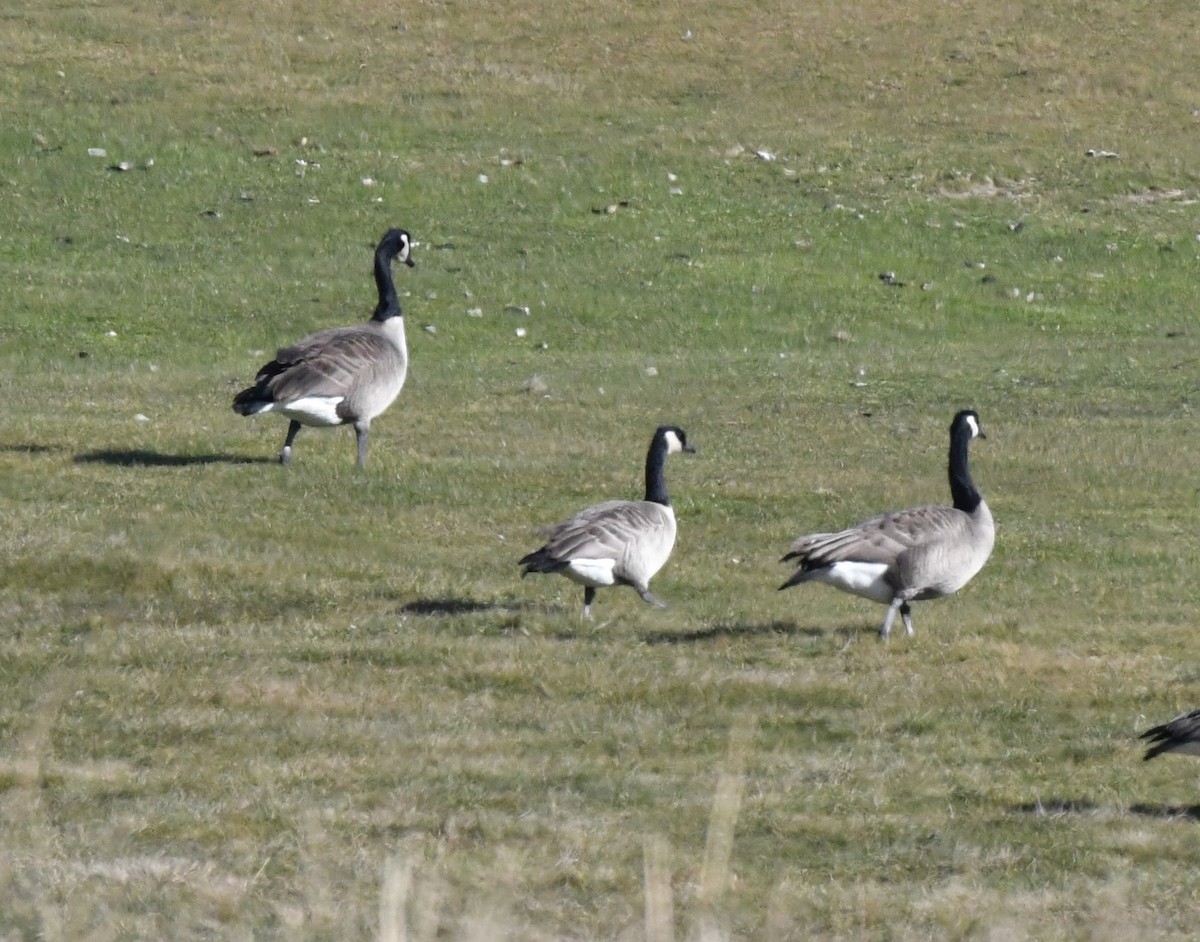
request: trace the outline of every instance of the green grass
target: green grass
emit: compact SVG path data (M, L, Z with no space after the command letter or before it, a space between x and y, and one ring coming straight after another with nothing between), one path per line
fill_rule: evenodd
M0 625L0 821L0 939L280 938L481 939L1190 939L1194 933L1196 769L1182 758L1141 764L1136 732L1197 704L1197 397L1197 13L1185 4L870 5L618 4L238 5L30 4L1 16L0 241ZM973 471L998 520L995 556L959 597L915 608L916 638L877 642L883 608L819 587L779 593L779 557L797 534L944 497L946 428L957 407L978 408L990 437L972 447ZM408 386L373 429L368 471L356 473L351 432L304 431L289 469L273 465L285 424L235 417L228 403L275 347L314 328L364 319L371 308L370 249L392 224L414 233L417 268L397 272L413 361ZM653 611L625 590L600 593L592 624L579 622L580 590L560 579L517 577L538 527L602 498L636 495L650 432L670 420L700 448L667 468L681 539L654 589L672 607Z

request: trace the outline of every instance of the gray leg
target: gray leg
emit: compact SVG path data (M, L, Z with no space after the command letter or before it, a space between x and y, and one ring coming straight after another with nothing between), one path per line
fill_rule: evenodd
M368 439L368 424L355 425L357 444L357 464L359 468L365 468L366 462Z
M901 611L908 606L901 598L897 597L892 600L883 624L880 630L880 635L884 640L888 639L894 619L898 611ZM908 614L903 615L907 624L908 621Z
M293 442L301 428L301 423L292 419L289 425L284 444L279 456L279 462L285 465L290 462Z
M638 590L641 597L645 602L660 608L667 608L666 604L661 601L651 594L649 590L645 589L646 590Z
M911 610L909 605L906 601L900 608L900 612L905 626L907 636L911 637L915 635L911 617Z
M595 598L596 592L595 588L589 586L584 589L584 597L583 618L587 619L591 618L590 608Z

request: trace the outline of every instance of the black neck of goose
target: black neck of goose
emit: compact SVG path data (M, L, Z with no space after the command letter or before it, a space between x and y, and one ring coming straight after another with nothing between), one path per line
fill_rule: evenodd
M954 507L967 513L973 513L982 501L982 496L976 488L970 474L968 458L968 449L971 436L970 429L964 426L956 429L951 438L948 467L949 471L949 481Z
M667 454L666 441L660 436L656 436L647 454L645 469L645 500L670 507L670 503L666 487L664 470Z
M402 315L392 276L391 265L392 258L386 251L378 251L375 256L374 267L374 275L378 291L379 301L371 320L384 321L390 318Z

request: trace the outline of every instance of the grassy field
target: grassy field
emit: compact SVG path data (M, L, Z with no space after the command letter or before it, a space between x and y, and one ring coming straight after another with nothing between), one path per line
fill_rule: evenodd
M0 940L268 939L493 940L1181 940L1195 937L1199 765L1175 757L1142 764L1136 733L1200 702L1197 442L1200 12L1185 3L908 4L548 3L250 3L21 3L0 17L0 264L0 680ZM915 606L916 638L877 639L884 608L818 586L777 593L791 539L891 508L947 499L945 457L950 416L974 406L989 435L972 447L973 472L998 521L995 556L959 597ZM374 302L370 250L393 224L413 232L417 268L397 271L413 364L401 400L374 424L368 469L357 472L351 431L304 431L288 469L274 464L285 423L234 416L229 401L277 346L316 328L366 319ZM628 589L600 592L592 623L579 620L581 590L561 579L517 577L538 528L602 498L638 496L649 435L664 421L683 426L699 453L672 457L667 472L681 538L653 588L671 607L651 610Z

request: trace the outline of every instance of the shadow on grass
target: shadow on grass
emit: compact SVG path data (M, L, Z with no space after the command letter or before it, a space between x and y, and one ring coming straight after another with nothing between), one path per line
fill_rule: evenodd
M1167 805L1147 804L1143 803L1130 806L1129 810L1131 814L1159 819L1172 819L1181 818L1200 822L1200 805Z
M1100 811L1103 807L1087 800L1052 798L1039 800L1015 806L1012 810L1017 813L1038 816L1056 817L1072 814L1091 814Z
M430 616L451 616L487 612L500 612L511 613L540 608L540 606L524 602L502 601L479 601L471 599L453 598L416 599L401 606L400 612L406 614Z
M75 463L96 463L130 467L178 467L224 463L225 464L277 464L276 460L269 457L215 454L182 455L168 454L142 449L103 449L75 455Z
M721 623L691 631L677 632L657 632L644 636L643 640L648 644L679 644L703 642L723 637L746 637L768 635L798 635L808 637L823 637L825 633L823 629L811 627L801 627L792 621L779 619L766 622L746 623Z
M1016 806L1013 810L1017 813L1053 817L1079 814L1088 815L1106 810L1106 806L1085 800L1065 799L1047 799ZM1128 814L1163 820L1180 819L1200 821L1200 805L1166 805L1142 803L1129 806Z

